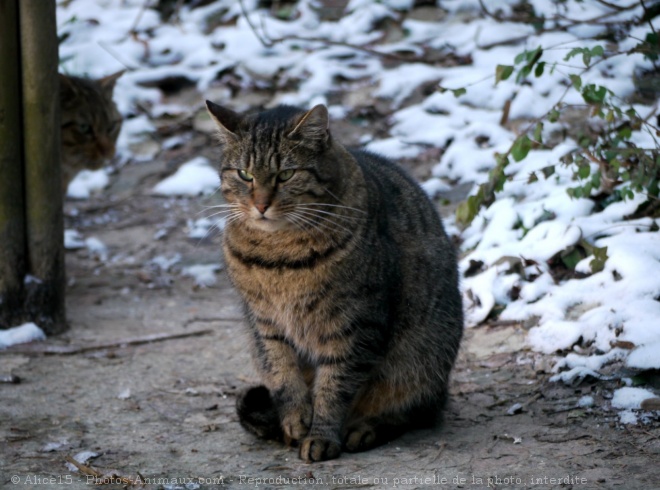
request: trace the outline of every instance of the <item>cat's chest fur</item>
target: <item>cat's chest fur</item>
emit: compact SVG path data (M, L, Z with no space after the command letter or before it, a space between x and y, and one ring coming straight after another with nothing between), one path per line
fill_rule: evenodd
M297 239L283 240L274 236L257 238L249 231L238 227L226 229L223 245L226 265L232 281L242 295L256 320L269 323L272 335L282 335L303 351L317 352L321 344L329 344L321 341L336 334L351 316L350 308L338 309L334 299L335 285L350 267L351 257L355 235L347 235L343 242L328 242Z

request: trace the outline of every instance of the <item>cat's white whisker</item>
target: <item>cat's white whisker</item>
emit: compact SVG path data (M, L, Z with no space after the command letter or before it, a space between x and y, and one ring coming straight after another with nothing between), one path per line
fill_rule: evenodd
M335 218L347 221L357 222L364 218L352 216L348 216L323 210L316 209L308 206L297 206L296 209L307 211L312 211L312 212L326 215L335 217Z
M204 217L204 218L208 219L212 217L224 214L230 215L233 213L237 212L238 211L231 209L233 210L224 210L216 212Z
M349 233L353 233L354 231L338 223L334 220L325 216L320 216L317 212L313 211L309 211L302 209L304 210L297 210L297 212L306 216L310 218L315 218L326 222L331 223L335 226L335 231L340 229L345 231Z
M357 208L338 204L326 203L305 203L305 205L322 206L326 206L338 208L345 209L358 212L363 214L367 214L368 213L364 210Z
M347 228L342 226L330 219L303 211L296 211L296 216L303 218L307 221L313 223L314 227L321 231L319 227L325 228L334 234L341 230L342 230L348 233L353 233L353 231ZM332 240L334 241L336 237L332 236ZM316 221L321 220L323 221Z

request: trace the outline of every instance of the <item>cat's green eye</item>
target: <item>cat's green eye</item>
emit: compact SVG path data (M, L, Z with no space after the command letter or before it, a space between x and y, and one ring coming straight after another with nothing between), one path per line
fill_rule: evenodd
M239 177L243 180L249 182L253 181L254 177L251 173L244 169L239 169L238 172Z
M291 169L286 169L288 170L284 170L278 174L277 178L280 182L284 182L292 178L295 172L295 170Z
M83 123L79 123L78 125L78 129L80 133L85 134L87 134L91 132L91 127L89 124Z

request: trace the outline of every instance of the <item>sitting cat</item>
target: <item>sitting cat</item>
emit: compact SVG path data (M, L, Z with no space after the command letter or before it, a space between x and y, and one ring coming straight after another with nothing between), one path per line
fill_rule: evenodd
M113 100L113 93L116 81L125 71L122 71L97 80L76 77L60 74L61 132L61 151L62 185L63 193L66 193L69 183L83 169L96 170L114 156L116 143L122 123L122 118Z
M221 188L229 213L222 243L229 276L243 299L253 356L264 385L250 388L236 400L241 425L258 436L299 444L302 460L321 461L338 457L341 451L363 451L390 440L410 428L430 426L436 422L448 396L448 381L463 332L461 297L459 293L455 253L433 205L417 184L396 165L367 151L348 151L331 137L327 107L319 105L307 112L285 105L254 115L241 115L208 101L207 108L218 127L223 156L220 167Z

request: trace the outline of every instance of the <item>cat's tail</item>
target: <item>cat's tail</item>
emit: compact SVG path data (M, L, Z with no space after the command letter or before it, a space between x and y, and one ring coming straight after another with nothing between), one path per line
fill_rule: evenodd
M236 406L240 424L249 432L263 439L282 441L284 437L281 427L278 412L268 389L262 385L249 388L238 395Z

